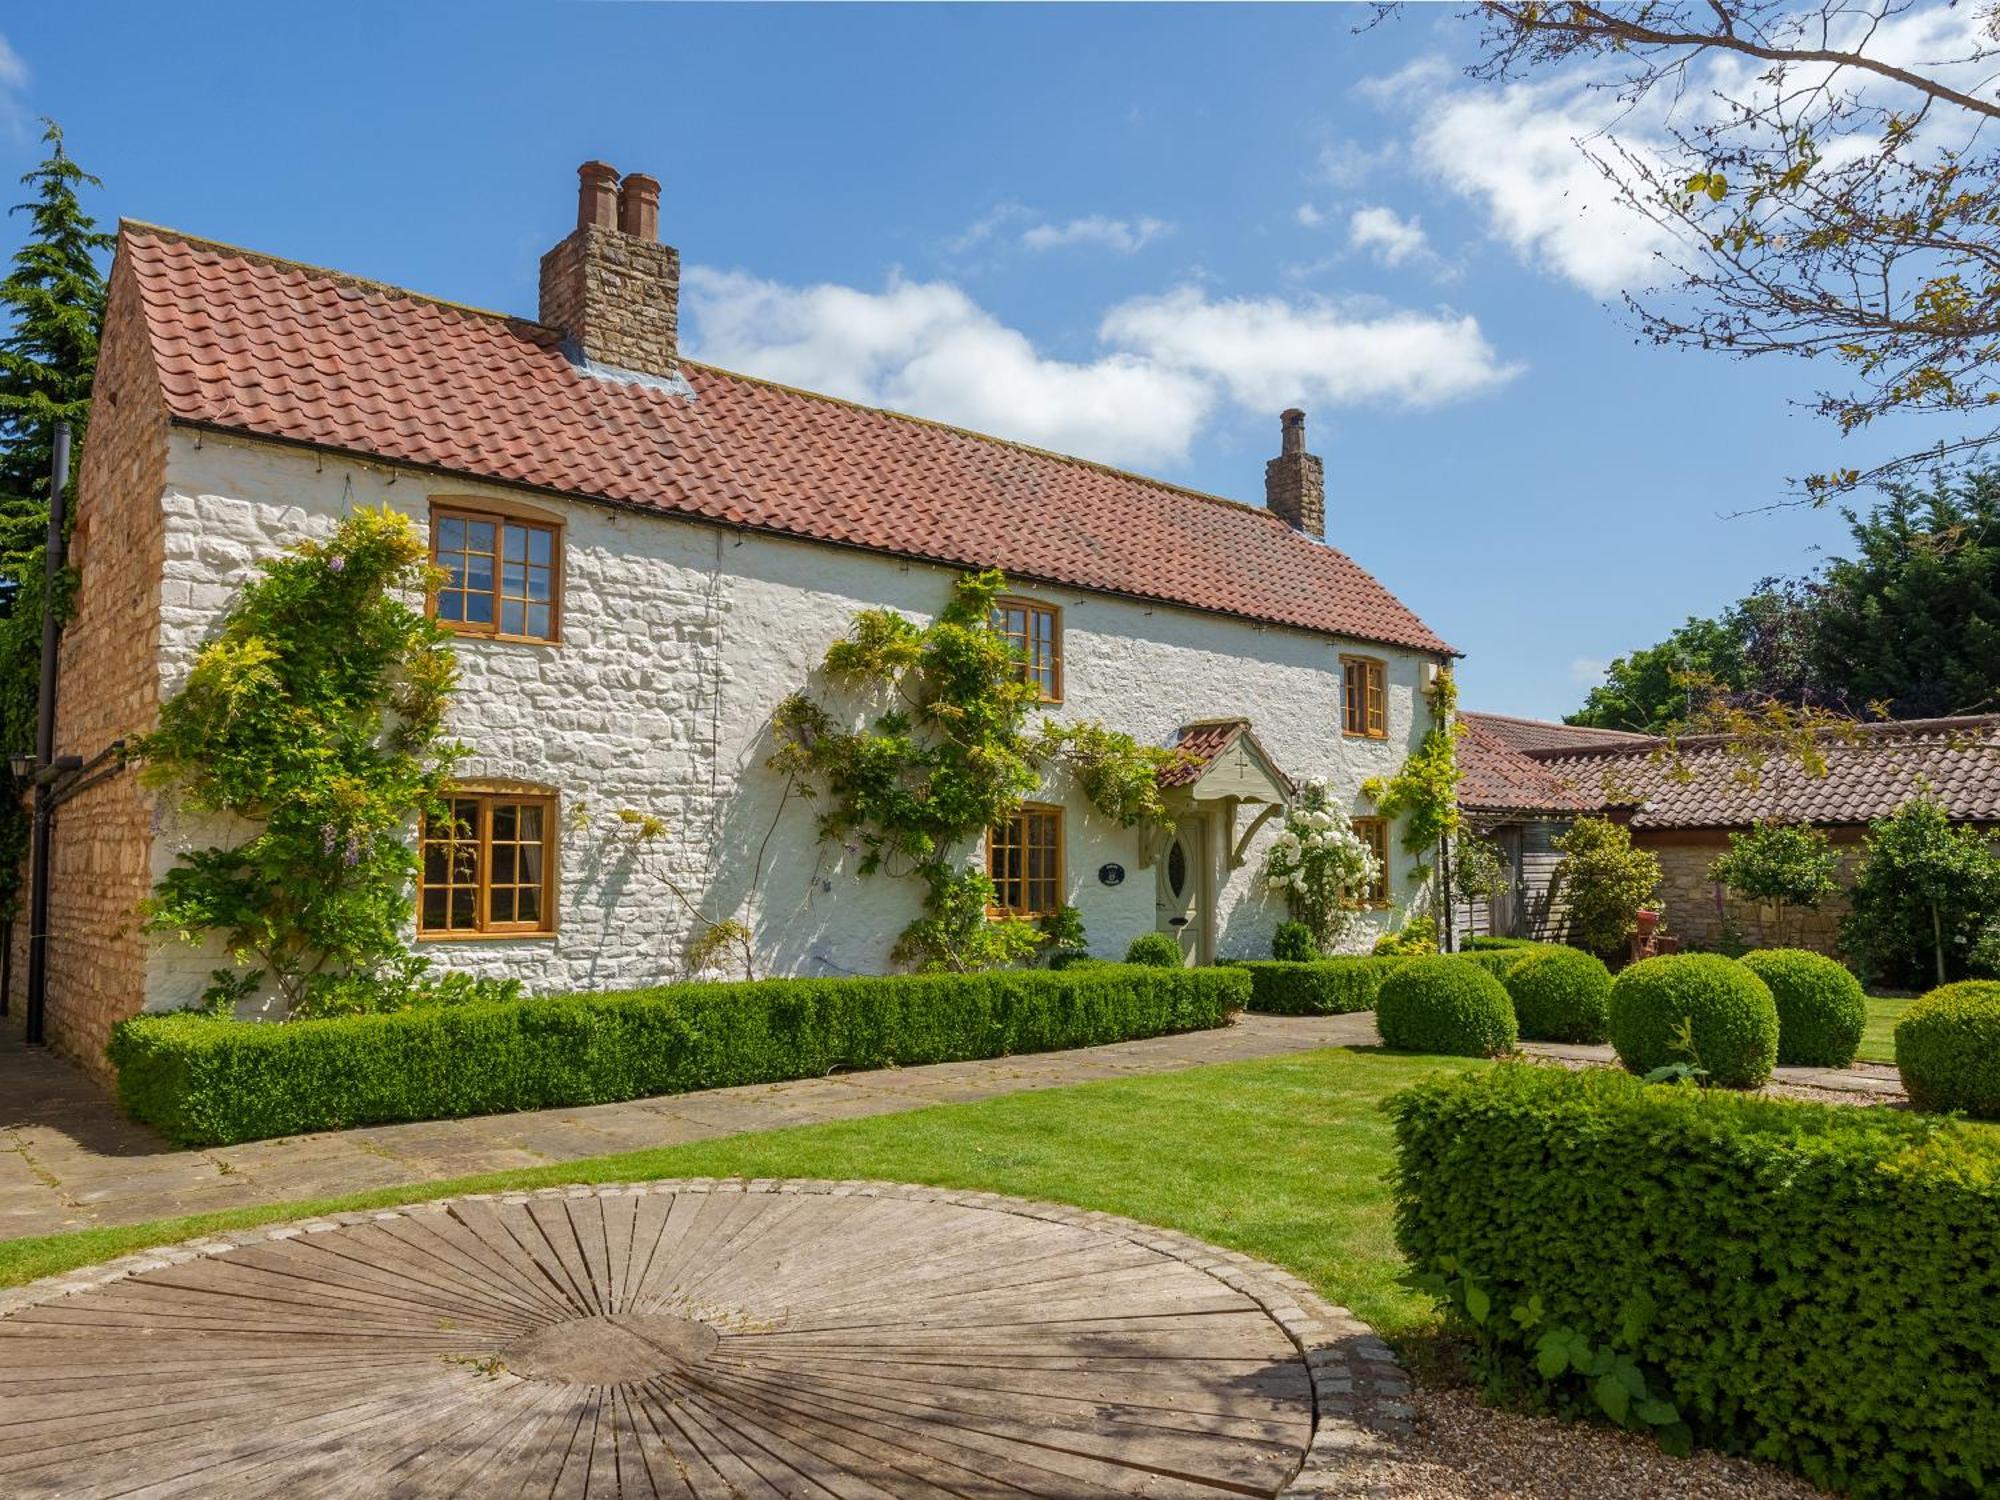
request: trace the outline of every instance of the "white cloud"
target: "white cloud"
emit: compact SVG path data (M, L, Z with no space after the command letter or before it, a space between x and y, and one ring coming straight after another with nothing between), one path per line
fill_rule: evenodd
M18 131L25 122L21 96L27 90L30 80L30 72L26 63L12 46L4 34L0 34L0 119L5 119Z
M1352 140L1342 139L1324 143L1318 152L1313 174L1317 180L1335 188L1350 189L1357 187L1393 156L1396 149L1394 142L1365 146Z
M1295 221L1306 228L1317 228L1325 222L1327 215L1311 203L1301 203L1294 212Z
M1212 300L1199 288L1183 287L1162 296L1135 299L1110 310L1100 329L1104 339L1169 367L1210 374L1221 380L1236 402L1266 412L1305 402L1426 407L1480 394L1511 380L1521 368L1501 361L1471 316L1347 306L1321 298L1292 303L1279 298Z
M1382 206L1364 206L1352 212L1348 225L1348 241L1351 248L1369 253L1386 266L1395 267L1414 258L1428 258L1430 254L1427 238L1417 218L1404 219L1392 209Z
M1010 221L1029 216L1032 210L1013 202L1003 202L993 207L959 234L945 242L945 249L954 254L963 254L977 247L992 237L994 233Z
M1587 687L1601 684L1609 667L1608 660L1588 657L1576 657L1569 664L1569 676L1572 683Z
M1070 220L1064 224L1041 223L1030 227L1021 236L1022 244L1032 250L1041 251L1070 246L1086 246L1104 248L1127 254L1134 253L1153 240L1171 232L1173 226L1151 217L1134 220L1112 219L1097 214Z
M1672 246L1666 231L1618 200L1615 188L1581 144L1602 132L1617 101L1597 96L1574 96L1563 86L1518 84L1495 90L1452 94L1427 104L1413 143L1418 162L1457 192L1483 206L1489 234L1508 245L1524 262L1551 270L1596 295L1608 296L1650 284L1660 278L1659 254ZM1644 133L1622 137L1627 150L1647 152Z
M827 284L797 288L735 271L693 266L683 280L690 352L699 359L872 405L890 407L1062 451L1133 466L1178 462L1228 399L1265 415L1293 404L1423 407L1479 395L1519 373L1495 354L1473 318L1452 314L1279 298L1215 300L1195 286L1119 303L1106 314L1097 333L1105 351L1084 361L1049 358L950 283L890 279L879 292Z
M1002 324L950 283L892 280L879 293L832 285L796 288L734 272L693 266L684 277L698 357L802 387L914 413L1050 448L1129 465L1179 461L1209 414L1216 393L1200 375L1121 352L1080 363L1044 358L1023 334Z

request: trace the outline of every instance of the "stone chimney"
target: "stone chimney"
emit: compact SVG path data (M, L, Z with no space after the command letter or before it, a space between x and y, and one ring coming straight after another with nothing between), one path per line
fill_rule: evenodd
M542 258L540 265L540 322L560 330L586 358L596 363L654 376L671 377L677 372L677 332L680 267L678 250L658 242L659 181L639 172L623 177L604 162L590 161L580 166L577 228Z
M1323 460L1305 450L1305 412L1291 408L1281 415L1281 454L1266 463L1266 507L1296 529L1317 538L1323 538L1325 529L1325 490Z

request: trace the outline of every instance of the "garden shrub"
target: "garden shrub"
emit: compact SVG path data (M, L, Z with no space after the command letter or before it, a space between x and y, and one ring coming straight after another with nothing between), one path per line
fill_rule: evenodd
M1595 956L1568 947L1553 947L1521 956L1518 950L1502 950L1512 961L1502 980L1513 1003L1521 1037L1533 1040L1579 1043L1602 1043L1608 1038L1608 1005L1612 982L1608 969Z
M1866 996L1857 978L1840 963L1822 954L1797 949L1767 949L1750 952L1738 960L1763 980L1773 995L1779 1019L1777 1062L1786 1065L1844 1068L1855 1060L1866 1024Z
M1343 956L1307 962L1275 961L1239 961L1231 964L1249 973L1252 989L1247 1009L1257 1013L1297 1015L1354 1013L1373 1009L1382 981L1402 960L1357 956Z
M1380 985L1376 1007L1378 1029L1385 1045L1401 1050L1448 1055L1493 1056L1512 1051L1518 1036L1513 1006L1502 983L1478 964L1468 963L1453 955L1411 958L1398 964Z
M1903 1083L1915 1108L1932 1111L1957 1110L1979 1118L2000 1120L2000 982L1962 981L1936 989L1913 1003L1903 1014L1894 1030L1895 1057Z
M691 1090L825 1075L838 1068L867 1069L1057 1050L1222 1025L1249 998L1249 976L1233 968L1174 969L1108 965L976 974L678 984L615 994L558 996L279 1024L240 1022L187 1013L141 1015L119 1024L110 1046L121 1101L129 1112L184 1145L207 1145L368 1124L608 1102Z
M1125 956L1125 963L1130 964L1178 968L1184 966L1185 960L1179 941L1169 934L1156 932L1142 934L1131 941Z
M1553 881L1568 903L1569 935L1577 946L1602 954L1618 952L1636 929L1636 914L1653 902L1661 871L1656 856L1632 846L1629 829L1606 818L1585 816L1552 842L1564 856L1556 868Z
M1251 974L1253 989L1248 1009L1259 1014L1340 1014L1375 1009L1376 996L1385 977L1408 959L1397 955L1342 955L1305 962L1276 961L1230 961ZM1500 977L1528 953L1569 950L1554 946L1524 942L1506 948L1449 955L1451 961L1469 964Z
M1953 825L1942 806L1921 798L1872 823L1850 896L1850 910L1841 922L1841 945L1871 981L1915 988L1967 977L1970 956L1987 928L2000 916L2000 852L1990 835L1972 828Z
M1738 961L1711 954L1679 954L1644 959L1621 972L1612 986L1608 1007L1609 1037L1624 1067L1641 1076L1674 1064L1689 1064L1709 1082L1731 1088L1756 1088L1768 1079L1777 1058L1779 1015L1770 990L1758 976Z
M2000 1425L1993 1399L2000 1333L1990 1302L2000 1274L2000 1130L1898 1112L1648 1086L1614 1071L1505 1067L1425 1081L1390 1098L1397 1139L1396 1235L1420 1282L1443 1301L1450 1323L1474 1341L1474 1365L1496 1393L1525 1393L1566 1416L1603 1411L1678 1448L1691 1442L1774 1460L1829 1488L1862 1497L1989 1495L2000 1470Z
M1293 962L1311 962L1323 956L1311 928L1305 922L1293 919L1281 923L1274 936L1271 955L1274 960Z

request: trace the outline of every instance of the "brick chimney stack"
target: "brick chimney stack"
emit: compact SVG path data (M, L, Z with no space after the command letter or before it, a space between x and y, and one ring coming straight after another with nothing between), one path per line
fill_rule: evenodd
M1305 450L1305 413L1297 408L1286 410L1281 417L1281 453L1266 465L1266 507L1296 529L1318 539L1325 536L1325 496L1323 460Z
M668 378L676 374L680 265L677 249L659 243L659 181L639 172L621 177L606 163L591 160L580 167L577 228L543 257L540 266L540 322L560 330L593 363Z

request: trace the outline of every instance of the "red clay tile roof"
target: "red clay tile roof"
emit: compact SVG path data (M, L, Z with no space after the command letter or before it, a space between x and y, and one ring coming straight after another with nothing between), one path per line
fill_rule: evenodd
M1475 722L1496 740L1514 750L1525 752L1572 749L1585 745L1655 743L1651 736L1636 733L1576 726L1541 720L1482 712L1464 712L1459 717L1469 723Z
M2000 821L2000 714L1861 726L1851 744L1830 735L1821 741L1828 774L1809 776L1794 754L1773 752L1752 778L1743 759L1718 736L1683 739L1670 753L1658 739L1630 748L1534 752L1531 758L1595 806L1631 809L1631 826L1641 829L1733 828L1768 818L1852 826L1885 816L1910 799L1927 793L1940 801L1955 820Z
M1597 804L1581 796L1565 781L1511 743L1505 725L1531 724L1538 721L1498 721L1495 716L1463 712L1459 717L1463 728L1457 744L1457 758L1462 775L1458 796L1460 807L1473 812L1578 813L1591 811Z
M1164 787L1191 786L1199 781L1212 765L1240 739L1247 739L1257 756L1271 771L1287 795L1295 793L1298 787L1289 775L1265 750L1246 718L1197 720L1181 728L1174 748L1184 752L1185 760L1161 771L1157 781Z
M169 412L177 420L803 538L966 567L997 566L1020 578L1148 599L1438 654L1453 650L1344 553L1300 535L1267 511L935 423L808 394L688 361L681 366L695 399L655 385L594 377L571 364L552 329L145 226L124 226L116 269L137 277Z

